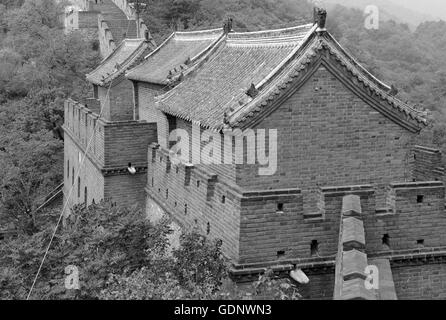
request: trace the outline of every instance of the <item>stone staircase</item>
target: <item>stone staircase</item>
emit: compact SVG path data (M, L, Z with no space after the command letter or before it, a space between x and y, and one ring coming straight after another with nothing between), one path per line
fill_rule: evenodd
M119 7L115 5L112 0L98 0L96 5L93 0L92 10L101 12L113 36L116 46L118 46L124 38L131 39L137 38L137 28L135 20L128 20L125 14Z

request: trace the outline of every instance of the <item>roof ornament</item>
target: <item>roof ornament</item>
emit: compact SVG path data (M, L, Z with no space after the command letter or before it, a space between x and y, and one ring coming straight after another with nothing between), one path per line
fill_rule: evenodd
M227 34L233 31L233 20L232 18L228 18L228 20L224 23L223 28L224 33Z
M228 111L225 111L224 113L223 124L225 125L229 125L229 116Z
M324 8L316 7L314 9L314 23L317 24L318 24L319 30L320 31L325 31L327 12Z
M396 96L398 94L398 90L392 83L391 88L389 92L389 95L394 96Z
M258 90L252 82L250 88L246 91L246 95L247 95L252 98L255 98L257 95L259 91Z

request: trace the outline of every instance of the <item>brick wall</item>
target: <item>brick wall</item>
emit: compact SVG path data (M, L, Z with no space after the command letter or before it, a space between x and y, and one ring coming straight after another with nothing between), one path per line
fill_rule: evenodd
M90 204L93 198L97 201L107 198L121 205L138 205L143 207L145 202L145 195L144 188L147 183L147 153L148 145L156 140L156 124L152 124L142 121L107 122L84 106L68 99L65 103L65 121L64 125L65 137L65 184L64 194L68 195L72 182L72 167L79 168L81 160L88 145L88 153L80 174L80 191L78 195L78 180L75 181L75 189L70 200L70 205L85 202L85 187L87 187L87 203ZM137 170L136 175L130 175L127 169L130 162ZM68 175L68 160L71 168Z
M147 152L150 143L156 141L157 132L156 128L156 124L143 121L131 121L129 122L119 122L107 123L104 127L105 154L104 163L105 167L126 167L130 161L133 165L146 166L147 164Z
M209 172L204 172L198 168L185 164L169 164L167 151L161 147L154 147L149 153L149 159L147 189L148 196L173 217L181 226L187 230L195 229L204 234L223 240L223 249L226 255L236 261L238 261L240 220L239 216L240 208L240 201L236 191L231 191L229 186L221 184L216 175Z
M237 182L240 186L251 189L280 188L298 187L302 189L305 213L316 210L317 186L331 186L357 184L373 184L377 186L378 202L384 202L385 186L394 181L411 181L410 161L413 134L393 122L367 104L348 89L328 71L321 67L303 86L300 90L291 97L277 110L255 128L278 129L278 171L272 176L258 176L258 165L239 166L237 172Z
M104 189L105 181L101 172L92 161L88 158L85 159L82 169L79 172L80 162L83 156L83 151L69 135L65 135L64 142L64 204L68 199L68 208L71 208L73 205L85 203L85 198L89 206L93 200L97 203L104 198ZM84 190L86 186L88 190Z
M139 119L157 123L158 135L158 143L163 147L167 147L168 127L167 119L166 115L157 108L155 104L155 97L160 95L166 92L161 85L152 84L140 82L135 82L135 100L137 103L138 113Z
M111 87L109 92L109 86L103 87L98 87L98 95L102 105L102 117L109 121L124 121L133 120L133 86L131 81L118 78L114 82Z
M134 175L125 174L105 176L104 197L122 206L132 207L133 206L137 206L142 209L145 207L145 193L144 189L147 183L147 175L146 170L138 174Z
M184 130L189 135L189 162L193 162L198 167L205 171L209 171L218 174L219 178L234 184L236 175L236 164L224 164L225 149L224 148L224 139L223 135L215 133L215 135L220 137L221 144L220 151L221 149L219 163L213 163L213 154L208 153L203 149L209 144L210 137L202 135L206 131L195 124L194 127L191 122L180 119L176 119L176 128ZM195 162L195 159L199 159L198 163ZM233 157L232 156L234 162L234 155Z
M393 184L388 187L388 201L390 208L386 211L380 211L370 214L364 215L364 222L366 230L366 234L367 252L373 252L395 250L417 249L421 246L416 241L423 240L423 247L437 247L446 246L446 235L444 231L446 227L445 200L444 186L442 182L431 182L421 183L411 183ZM389 238L390 248L383 246L383 240L385 234Z
M440 150L421 146L414 146L413 173L413 178L417 181L434 181L443 180L444 170L442 163L442 154Z
M443 300L446 299L446 263L434 263L432 264L423 264L392 267L392 271L398 298L402 300L406 300L421 299L426 300L439 299Z

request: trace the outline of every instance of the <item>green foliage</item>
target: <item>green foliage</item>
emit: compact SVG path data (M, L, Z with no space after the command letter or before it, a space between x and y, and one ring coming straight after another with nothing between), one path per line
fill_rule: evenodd
M71 96L76 99L87 95L89 89L84 75L95 67L99 60L98 53L92 50L91 45L78 33L65 34L58 24L58 15L61 9L53 0L27 0L20 2L1 1L0 6L0 172L0 220L2 225L13 223L20 231L37 232L34 210L41 204L43 197L62 181L63 150L62 135L60 128L63 122L63 102L66 97Z
M150 22L150 29L153 37L159 43L169 35L174 30L193 30L213 27L216 28L222 27L223 22L230 17L234 19L234 28L238 31L252 31L264 28L271 28L287 26L298 23L301 23L303 19L309 20L312 15L312 5L305 0L209 0L142 0L147 4L142 14L144 20Z
M286 279L275 279L273 273L269 272L262 276L254 285L243 290L238 288L228 279L226 263L221 254L221 241L208 239L195 233L186 234L181 237L180 246L172 251L168 250L169 221L163 221L155 225L151 224L143 212L135 208L118 208L107 201L87 208L78 206L65 221L65 226L58 229L40 273L31 297L42 299L194 299L250 299L254 298L293 299L299 298L294 286ZM58 212L49 212L47 223L41 226L41 230L29 236L21 235L16 239L0 242L0 299L24 299L27 295L51 237ZM66 290L65 285L65 268L72 265L79 269L80 290Z
M86 299L96 299L111 273L124 276L131 273L141 266L150 266L150 253L165 252L169 229L163 224L152 226L139 209L113 207L110 203L102 203L88 208L77 207L69 218L65 222L65 228L60 228L57 233L42 269L32 297L44 299L65 299L69 298ZM0 281L6 290L1 290L0 299L24 299L25 291L29 290L54 228L54 223L48 223L42 230L30 236L20 235L18 239L0 243L0 254L1 276ZM74 293L66 290L64 286L65 280L64 269L70 265L74 265L78 267L80 274L80 290Z

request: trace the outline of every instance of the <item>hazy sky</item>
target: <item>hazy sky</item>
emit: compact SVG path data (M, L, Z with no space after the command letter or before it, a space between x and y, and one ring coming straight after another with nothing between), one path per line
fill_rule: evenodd
M390 1L405 7L412 10L417 11L446 19L446 0L390 0Z

